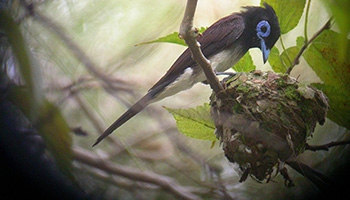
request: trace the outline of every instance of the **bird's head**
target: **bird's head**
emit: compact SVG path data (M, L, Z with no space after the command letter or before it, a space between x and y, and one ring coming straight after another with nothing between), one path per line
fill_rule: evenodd
M248 35L250 39L250 48L257 47L262 51L264 63L267 61L271 48L273 47L280 35L280 29L277 17L275 12L271 6L266 3L263 4L265 8L261 7L245 7L246 11L242 12L242 15L245 21L245 27L246 25L245 33L242 33Z

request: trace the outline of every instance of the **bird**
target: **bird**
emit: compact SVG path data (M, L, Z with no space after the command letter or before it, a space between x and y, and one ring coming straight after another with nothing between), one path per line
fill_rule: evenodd
M277 16L273 8L268 4L264 2L263 7L257 6L245 6L240 12L236 12L220 19L207 28L197 40L199 42L202 53L209 60L214 71L219 73L227 70L239 61L250 48L259 48L262 53L264 64L267 61L270 51L280 36L280 29ZM192 59L190 51L188 47L177 59L163 77L151 87L145 95L133 105L123 114L99 136L93 146L96 145L122 125L150 104L175 94L181 91L189 89L195 84L199 82L205 82L206 78L200 66Z

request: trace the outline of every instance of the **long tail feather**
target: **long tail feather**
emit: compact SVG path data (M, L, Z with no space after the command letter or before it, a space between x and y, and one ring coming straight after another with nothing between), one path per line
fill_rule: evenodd
M141 111L151 103L158 101L166 97L166 96L159 95L166 89L169 84L174 82L174 80L170 78L169 79L159 82L149 90L147 94L144 96L138 101L121 116L110 126L98 137L96 141L93 145L93 147L95 146L114 131L130 119ZM173 90L173 94L169 93L166 95L168 96L172 95L178 92L180 92L176 90Z
M154 96L154 93L150 91L143 97L138 101L121 116L111 125L98 137L96 141L93 145L93 147L97 145L99 143L105 138L122 125L138 113L151 103L152 100Z

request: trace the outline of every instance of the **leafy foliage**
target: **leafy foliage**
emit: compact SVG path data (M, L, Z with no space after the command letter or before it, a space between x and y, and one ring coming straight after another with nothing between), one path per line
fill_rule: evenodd
M287 33L293 29L297 26L302 15L305 6L306 0L294 0L286 1L272 0L268 0L266 1L262 1L261 4L265 2L272 6L274 9L278 17L280 26L281 34L283 34Z
M249 52L249 50L240 60L239 62L235 64L232 68L237 72L248 72L256 69L256 67L253 62L252 58Z
M340 125L350 129L350 107L347 100L350 99L350 91L347 86L349 85L349 77L350 59L343 55L346 52L350 52L350 44L349 40L339 40L341 34L326 29L322 34L317 37L306 50L303 54L303 57L323 82L323 84L313 84L322 90L328 97L330 101L330 107L327 117ZM272 6L275 10L279 20L282 35L288 33L298 25L304 10L306 0L295 0L289 1L268 0L260 3L266 2ZM271 51L269 58L269 62L274 72L281 73L285 73L289 67L291 67L294 61L305 43L305 38L298 37L296 46L289 47L281 52L278 48L274 47ZM189 132L191 125L186 123L196 119L191 118L191 115L181 116L172 109L172 113L177 121L177 125L180 131L186 135L200 139L208 138L208 132L202 133L206 136L201 137L199 131L193 134ZM251 56L249 52L232 68L236 71L241 72L248 72L256 68L252 60ZM196 123L197 128L191 128L197 131L205 127L205 123ZM199 113L203 111L191 109L189 111L181 110L181 113ZM347 24L346 26L340 30L347 30ZM210 115L207 113L201 113L204 115ZM346 23L340 22L340 25ZM305 24L305 29L307 28L307 24ZM340 8L332 8L333 10Z
M145 133L152 132L139 125L139 131L129 131L134 139L130 140L124 136L118 135L118 140L126 141L124 146L131 146L137 150L141 146L142 151L140 157L148 154L153 155L145 160L132 156L132 162L124 160L130 158L129 153L126 158L122 150L122 154L114 142L105 148L98 149L98 156L84 156L85 160L76 160L73 166L76 177L88 177L81 180L82 185L90 191L97 191L99 197L101 193L112 195L120 194L121 188L128 190L133 186L133 181L119 182L120 174L109 171L107 167L114 167L114 161L128 165L127 175L134 174L132 164L136 160L141 168L153 170L155 174L145 171L146 178L152 174L151 181L161 181L154 184L160 186L150 190L147 184L143 189L143 182L150 179L143 179L144 176L130 176L130 180L137 181L141 187L129 191L131 195L126 195L123 191L120 198L145 196L139 192L145 190L150 198L170 199L166 193L174 189L175 193L186 195L186 191L194 191L203 198L211 199L230 197L231 192L236 196L245 196L250 194L256 196L252 190L243 190L251 186L237 187L237 181L232 181L237 173L227 173L223 175L223 179L218 181L214 178L221 176L222 166L226 172L226 166L220 164L220 168L216 168L217 159L208 158L201 149L199 154L193 154L180 145L174 145L172 139L170 144L160 139L161 147L166 146L160 150L153 143L149 148L142 145L150 141L144 139ZM66 34L74 37L66 43L77 42L88 59L91 55L99 67L112 66L107 69L101 68L101 72L106 69L108 76L103 76L108 82L115 80L110 70L115 68L116 64L131 67L130 63L141 62L139 58L127 63L130 57L137 55L134 47L127 51L125 47L137 43L135 37L139 41L142 36L148 38L147 34L142 34L145 30L152 33L152 24L157 24L155 30L159 31L159 27L166 28L165 24L178 18L180 13L176 2L164 9L159 7L166 2L158 1L150 3L146 1L120 1L103 1L97 3L88 1L69 1L62 3L54 1L39 5L30 3L31 8L35 7L34 12L39 11L53 19L62 19L56 22L52 20L53 24L61 24L67 28ZM42 66L32 63L31 58L27 58L22 47L16 52L22 54L18 60L24 59L28 61L20 61L21 71L26 78L26 82L30 91L28 97L20 91L12 91L17 103L25 113L33 113L32 117L36 118L39 126L35 123L35 127L45 140L48 149L58 162L61 167L71 167L72 146L72 139L66 122L61 114L62 112L57 107L41 97L38 81L34 76L38 67L48 69L49 77L53 79L52 83L64 83L68 80L72 81L72 86L81 85L68 97L74 97L82 92L88 103L98 116L107 117L99 108L100 102L106 103L106 98L93 90L81 90L86 88L85 82L80 83L79 79L83 80L87 77L91 80L85 73L84 60L71 54L70 50L75 53L78 48L66 48L67 44L61 39L57 40L56 34L48 35L50 26L45 28L44 24L35 22L39 18L34 16L26 16L24 20L20 20L14 27L20 24L24 35L31 34L29 38L38 42L29 41L29 50L35 52L35 57L49 64ZM187 110L183 109L168 109L176 118L179 129L194 138L215 141L214 126L210 120L208 104ZM342 76L346 77L346 73L340 75L336 73L326 81L322 80L322 84L315 84L316 87L326 92L331 101L331 110L328 114L329 118L340 124L349 124L347 118L348 89L336 80L337 84L332 84L332 80ZM348 41L347 37L349 30L349 16L348 7L343 4L348 4L347 0L323 1L330 6L330 10L334 15L334 20L337 24L342 36L336 43L339 55L335 60L340 61L346 56L348 51L341 51ZM270 0L269 3L278 10L278 15L282 26L282 33L289 33L300 20L306 1L274 1ZM287 44L285 48L283 43L272 50L269 58L269 62L275 72L285 73L293 60L303 44L304 38L300 37L300 43L291 47ZM75 120L79 120L80 114L76 110L84 107L86 103L70 98L65 98L63 106L68 109L63 111L69 116L71 125L77 124ZM250 71L256 68L249 52L232 68L236 71ZM137 45L165 42L170 42L174 44L185 45L183 41L178 38L179 33L175 32L164 37ZM101 123L89 114L82 118L89 123L81 123L92 133L97 134L101 132L99 128L93 127ZM119 88L126 89L121 85L122 81L111 82L111 86L118 85L117 91L111 87L105 88L114 96L123 102L126 99L120 98L126 93L122 93L118 97ZM89 138L75 138L74 144L83 147L88 146L89 154L94 155L90 148L90 142L86 143ZM267 196L273 191L280 191L273 194L275 198L283 199L281 195L285 191L275 190L267 190L255 187L258 191L265 190L260 194ZM160 11L161 20L153 20L150 12L154 13ZM9 36L15 39L11 42L22 43L11 29ZM166 158L171 165L170 170L162 164L159 160ZM50 92L57 89L49 85L44 85L44 92ZM37 94L41 100L40 105L34 105L36 96L32 94ZM163 186L171 181L170 187L166 190L157 189ZM53 92L64 98L66 90ZM56 69L64 71L64 78L57 74ZM328 159L336 160L342 153L335 156L328 156ZM295 38L302 35L301 33L282 38ZM73 148L74 156L78 155L80 148ZM201 180L197 179L197 175L194 171L201 172ZM156 176L163 173L175 178L170 180L168 176ZM177 180L184 185L192 185L188 188L177 184ZM55 84L59 90L66 85ZM31 112L33 105L36 106L37 112ZM312 44L303 55L305 60L308 49L312 48ZM309 195L314 191L305 189ZM146 73L144 68L135 68ZM153 156L161 151L162 156ZM205 174L210 171L210 180ZM117 5L114 9L110 9L112 4ZM202 143L199 141L190 141L190 143ZM205 168L198 170L198 166L205 166ZM143 59L149 56L139 55ZM273 184L275 189L280 184ZM68 52L62 51L63 46ZM96 91L106 94L103 90ZM126 85L131 80L127 78ZM205 155L203 160L199 155ZM137 174L143 174L136 169ZM138 133L144 134L139 138ZM120 72L121 77L126 75ZM323 65L317 70L322 70ZM108 105L109 110L114 110ZM115 169L120 169L117 164ZM209 197L207 191L211 191ZM39 25L33 26L34 22ZM5 18L0 17L0 21ZM154 136L150 140L154 141ZM211 163L207 165L209 159ZM235 188L234 190L225 188ZM301 193L287 192L295 194ZM99 164L102 160L103 165ZM109 20L105 19L107 15ZM88 150L84 154L88 154ZM115 196L111 198L119 198Z
M177 126L180 132L189 137L205 140L215 141L216 139L214 133L215 127L210 115L210 108L209 104L204 104L203 106L199 106L195 108L187 109L178 109L166 108L174 117L176 121Z
M161 37L157 39L140 43L135 45L135 46L146 45L144 44L160 43L164 42L166 43L170 43L186 46L186 44L184 40L182 40L178 37L179 33L178 32L174 32L172 33L167 35L163 37Z
M340 30L340 34L338 38L337 37L338 42L338 46L337 47L341 49L345 49L348 44L349 46L349 41L347 38L350 31L350 14L349 10L350 6L350 1L346 0L334 0L330 1L326 0L323 0L326 6L330 11L335 19ZM341 58L342 59L346 57L346 52L348 51L343 51L339 53Z
M276 47L273 47L269 56L269 62L274 72L283 73L285 73L290 66L291 66L294 58L295 58L299 51L299 48L295 46L287 48L281 55L279 51Z
M320 78L324 84L317 84L315 85L326 94L330 100L330 110L328 116L330 119L336 122L340 125L350 129L350 106L348 102L350 98L350 92L349 88L350 80L350 58L348 57L343 59L340 57L341 51L350 52L350 44L347 40L347 46L343 49L339 49L338 39L340 34L330 30L326 30L318 37L317 37L303 55L303 57ZM303 37L298 37L297 42L298 46L303 45Z
M184 40L183 40L179 38L179 34L178 32L174 32L172 33L154 40L143 42L135 45L138 46L147 44L158 43L171 43L180 45L187 46ZM199 33L203 33L206 29L205 27L200 27L202 28L198 29Z

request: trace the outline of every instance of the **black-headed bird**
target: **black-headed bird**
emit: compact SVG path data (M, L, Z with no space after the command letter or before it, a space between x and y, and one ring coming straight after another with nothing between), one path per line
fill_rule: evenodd
M236 64L250 48L259 48L262 52L264 64L267 61L270 50L273 47L280 35L280 29L277 17L272 7L265 3L263 7L244 7L244 10L238 13L234 13L217 21L204 31L201 37L198 38L203 54L210 62L215 72L224 72ZM138 101L122 115L109 127L101 134L93 146L97 145L98 143L151 103L155 102L184 90L191 88L196 83L205 81L206 78L200 66L192 59L190 50L187 48L178 58L162 78Z

